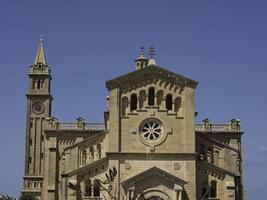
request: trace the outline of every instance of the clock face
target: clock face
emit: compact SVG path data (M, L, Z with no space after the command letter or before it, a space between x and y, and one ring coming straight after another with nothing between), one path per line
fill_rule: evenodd
M32 107L33 108L33 112L37 114L39 114L43 113L45 108L42 102L35 102Z

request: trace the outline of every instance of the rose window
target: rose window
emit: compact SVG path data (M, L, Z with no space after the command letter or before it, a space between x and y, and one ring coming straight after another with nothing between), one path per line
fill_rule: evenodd
M146 140L151 141L155 141L159 139L160 139L163 134L163 128L162 124L159 120L152 118L154 119L149 119L144 121L140 126L140 135Z

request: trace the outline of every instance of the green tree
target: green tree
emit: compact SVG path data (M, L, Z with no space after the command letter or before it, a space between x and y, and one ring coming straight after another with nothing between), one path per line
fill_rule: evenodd
M16 200L16 198L10 197L12 196L4 195L0 195L0 200Z
M19 199L20 200L39 200L36 198L37 197L32 194L30 194L24 193L26 194L22 194Z
M107 192L108 196L113 200L117 200L117 194L114 188L113 181L114 183L115 178L117 175L117 170L114 166L111 170L110 168L107 174L106 172L105 175L106 179L104 180L99 179L95 179L93 185L94 183L94 186L98 187L103 191ZM80 184L74 184L70 182L68 184L68 188L72 190L76 193L77 199L82 199L82 196L83 194L81 190Z

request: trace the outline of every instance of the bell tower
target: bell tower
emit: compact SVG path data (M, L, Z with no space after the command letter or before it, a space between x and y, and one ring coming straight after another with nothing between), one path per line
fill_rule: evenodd
M25 170L23 193L31 193L40 198L43 182L43 176L44 154L44 122L46 118L51 116L51 107L52 97L50 93L51 77L51 73L45 57L44 46L43 38L41 36L39 46L36 57L33 64L30 67L28 75L29 77L29 86L27 95L27 106L26 127Z

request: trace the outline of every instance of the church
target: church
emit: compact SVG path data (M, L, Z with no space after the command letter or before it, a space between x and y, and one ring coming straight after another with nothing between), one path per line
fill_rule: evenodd
M71 123L62 122L51 115L53 98L50 89L52 78L51 70L45 56L43 39L41 38L36 57L29 69L28 77L29 83L27 95L27 109L25 151L25 167L22 193L33 195L41 200L189 200L244 200L242 180L242 151L241 138L243 134L239 119L229 119L227 123L213 124L210 119L205 119L200 123L196 124L195 93L199 82L170 71L157 65L153 55L154 49L150 47L150 56L147 57L142 48L140 55L133 61L133 71L115 78L106 81L106 87L108 91L107 108L103 113L104 121L99 123L85 122L82 117Z

